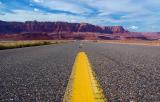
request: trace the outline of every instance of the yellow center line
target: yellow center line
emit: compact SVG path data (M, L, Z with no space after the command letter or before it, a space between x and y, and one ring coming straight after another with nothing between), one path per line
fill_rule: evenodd
M106 100L103 94L103 90L102 89L98 83L98 81L97 81L94 73L93 72L87 56L84 52L79 52L76 58L70 78L63 100L63 102L106 102Z

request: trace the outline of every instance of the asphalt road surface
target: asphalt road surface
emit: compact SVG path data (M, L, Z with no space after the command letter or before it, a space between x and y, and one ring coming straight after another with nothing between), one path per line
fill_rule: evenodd
M67 85L68 80L72 70L72 66L76 55L79 51L84 51L87 53L93 68L102 87L105 95L109 101L114 102L160 102L160 47L146 46L135 45L113 44L98 43L88 42L82 41L84 42L75 42L63 44L51 45L23 48L4 50L0 50L0 102L61 102Z

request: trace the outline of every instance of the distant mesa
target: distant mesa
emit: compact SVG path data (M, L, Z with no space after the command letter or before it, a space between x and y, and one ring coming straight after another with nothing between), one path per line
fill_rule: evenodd
M59 22L41 22L35 21L17 22L12 22L0 21L0 40L32 40L37 39L35 40L42 39L74 39L85 40L83 39L93 40L97 39L110 40L121 39L119 40L126 39L140 39L147 40L158 39L158 37L156 36L152 37L148 36L145 36L145 34L139 33L132 33L127 30L126 30L121 26L100 26L94 25L87 23L77 23Z
M56 33L61 32L89 32L106 33L110 33L108 34L117 33L122 33L126 32L124 28L121 26L108 26L102 27L86 23L76 23L60 22L40 22L34 21L18 22L10 22L0 21L0 33L13 33L11 34L15 33L32 32L47 32L45 33L58 32Z

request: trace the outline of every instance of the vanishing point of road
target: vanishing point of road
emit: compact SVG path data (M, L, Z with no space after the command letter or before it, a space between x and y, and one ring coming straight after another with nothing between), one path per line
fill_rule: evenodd
M66 89L72 70L76 55L82 51L87 54L93 69L99 82L102 87L105 96L109 102L160 102L160 47L139 45L115 44L100 43L83 41L79 41L75 42L69 42L69 43L32 47L3 50L0 51L0 102L62 102ZM79 47L82 42L82 48Z

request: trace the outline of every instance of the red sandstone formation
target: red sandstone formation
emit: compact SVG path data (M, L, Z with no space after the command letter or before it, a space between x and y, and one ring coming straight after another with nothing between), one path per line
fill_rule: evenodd
M0 21L0 40L34 40L61 39L68 39L75 40L73 39L86 40L95 40L97 39L102 40L100 39L107 40L115 40L132 39L151 40L159 40L160 38L160 34L158 33L153 33L147 32L149 33L134 32L130 32L126 30L121 26L98 26L86 23L78 23L58 22L39 22L35 21L17 22L10 22Z
M54 32L58 33L63 32L69 32L67 33L74 32L90 32L107 33L111 34L114 33L122 33L126 32L124 28L121 26L107 26L103 27L97 26L91 24L85 23L76 23L60 22L45 22L29 21L23 23L21 22L8 22L0 21L0 34L5 33L15 33L32 32L45 32L49 33Z

